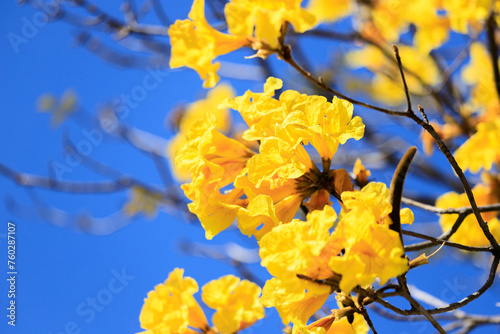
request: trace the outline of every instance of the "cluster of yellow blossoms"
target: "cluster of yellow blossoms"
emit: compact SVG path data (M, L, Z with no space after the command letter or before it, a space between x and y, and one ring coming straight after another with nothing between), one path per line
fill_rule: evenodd
M380 45L386 45L398 42L400 36L415 27L413 42L417 59L415 65L419 69L426 68L430 60L429 52L445 43L451 31L463 34L477 34L493 8L499 10L500 4L497 0L475 1L447 0L418 0L414 1L392 0L381 0L369 2L362 2L351 0L311 0L306 8L301 7L302 0L280 0L268 1L232 0L227 3L224 10L228 33L222 33L211 26L206 20L204 10L204 0L194 0L188 19L176 21L169 29L172 48L170 64L172 68L187 66L197 71L207 88L215 86L219 79L217 72L221 64L213 62L215 58L244 47L249 47L257 51L256 56L264 58L277 51L286 31L286 24L291 24L295 31L302 33L324 22L332 22L352 15L354 24L363 37ZM425 82L432 81L434 66L430 67ZM368 65L365 58L363 64Z
M264 310L259 300L261 289L254 283L229 275L220 278L209 282L203 286L201 298L206 305L216 311L212 318L213 327L209 325L205 315L201 307L193 296L199 289L195 280L189 277L183 277L184 270L178 268L171 272L164 283L156 286L154 290L149 293L141 312L140 319L142 327L147 330L142 334L197 333L216 334L214 333L228 334L235 333L250 326L256 321L264 317Z
M358 287L368 287L376 281L382 285L408 271L409 266L399 234L390 228L392 207L386 184L367 181L370 174L358 160L355 167L356 190L346 169L333 169L331 163L339 147L349 139L361 140L365 127L360 117L353 117L353 104L335 97L330 103L323 96L309 96L289 89L275 98L275 92L283 87L280 79L269 77L261 94L249 91L236 98L229 87L220 85L209 92L207 99L190 105L179 126L179 133L171 143L169 151L175 158L174 175L189 182L182 185L190 211L198 217L208 240L234 224L243 234L258 240L261 263L273 277L267 281L262 291L254 284L228 275L204 285L201 296L206 305L216 310L211 327L193 294L198 291L198 284L191 278L182 278L183 270L175 269L166 281L149 294L140 316L141 324L150 334L169 333L236 333L264 317L263 306L276 308L284 324L293 323L293 333L367 333L368 327L363 317L357 314L351 320L333 313L308 325L309 319L322 307L333 292L347 296ZM194 0L188 19L176 21L169 29L172 51L170 64L172 68L186 66L197 71L207 88L214 87L218 81L216 58L243 47L249 47L257 51L256 56L265 57L281 49L288 23L298 32L304 32L322 22L333 21L349 15L354 16L363 36L375 42L394 42L412 25L416 27L414 48L402 46L400 50L410 72L419 72L419 79L410 78L408 84L416 94L425 94L426 87L438 83L439 71L427 52L445 43L450 31L465 33L478 27L486 18L493 4L489 1L466 2L453 0L435 1L374 1L368 5L350 0L311 0L307 8L302 8L300 0L255 1L231 0L224 7L228 33L217 31L205 19L204 0ZM478 125L478 131L456 152L459 162L473 171L490 167L500 159L500 124L497 118ZM380 49L368 46L349 55L352 67L367 67L375 73L385 73L374 78L379 89L394 92L394 82L390 79L400 75ZM487 242L467 218L459 232L452 237L459 241L479 246ZM498 185L494 179L490 188L477 186L473 191L481 197L479 205L498 200ZM230 133L229 109L238 111L248 128L240 133ZM468 205L463 195L447 194L438 201L438 207L452 207ZM401 223L413 223L413 214L408 208L400 211ZM479 159L470 159L469 149L484 143ZM448 215L441 220L444 229L449 229L456 217ZM493 212L489 223L491 228L498 232L500 223ZM482 50L474 45L472 67L477 57L483 57ZM306 220L296 219L300 207L307 213ZM398 104L405 95L391 93L398 98L387 103ZM470 85L477 83L465 70ZM334 208L339 203L341 210L338 215ZM478 98L471 103L476 105L483 100ZM315 162L315 155L321 159L320 165ZM374 96L383 96L375 91Z
M359 117L353 117L353 104L335 97L331 103L321 96L310 96L290 90L283 92L278 99L273 97L276 90L282 87L281 80L271 77L266 81L262 94L248 91L242 96L227 99L228 86L218 86L211 91L206 99L188 107L190 118L182 121L180 134L172 141L170 152L175 152L176 174L182 176L181 171L188 171L191 181L181 187L192 202L188 205L190 211L197 215L209 239L236 223L241 233L259 240L261 263L274 277L266 282L259 303L278 310L284 324L292 322L296 333L330 333L341 328L358 328L355 333L366 333L368 329L362 316L356 315L353 327L346 319L329 316L322 321L307 325L309 318L322 307L333 292L331 286L317 283L321 280L337 279L338 291L348 295L356 286L368 287L378 279L381 284L406 272L408 265L399 234L391 229L389 191L385 184L368 182L369 173L358 160L355 168L361 190L355 190L349 175L344 169L331 169L331 162L339 146L351 138L358 140L363 136L364 125ZM227 107L238 111L249 128L232 138L223 134L217 124L227 124ZM402 223L412 223L413 215L409 209L402 209L401 213ZM142 314L150 314L150 306L157 298L154 293L146 301ZM294 219L301 205L308 212L306 220ZM339 218L334 210L332 201L337 201L343 207ZM194 112L195 106L202 106L205 116ZM217 286L223 291L227 288L223 279ZM314 154L321 158L320 168L314 161ZM158 328L150 325L141 320L144 329ZM214 326L222 333L221 325L214 318ZM200 328L197 322L190 327ZM171 321L165 318L162 323Z

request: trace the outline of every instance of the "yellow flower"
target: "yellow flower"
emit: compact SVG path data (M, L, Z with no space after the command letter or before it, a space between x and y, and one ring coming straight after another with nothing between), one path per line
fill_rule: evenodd
M337 319L337 315L338 311L342 311L342 308L338 310L332 310L333 313L310 324L305 328L298 328L294 325L293 333L302 334L311 334L315 333L332 334L364 334L368 333L369 329L368 325L362 315L355 313L352 325L345 316L340 319ZM343 306L339 303L339 307Z
M438 12L441 8L441 0L414 0L416 1L407 2L408 7L405 13L405 15L409 22L414 24L416 27L416 32L414 38L414 43L419 52L426 55L430 53L434 49L445 43L449 39L450 21L448 17L444 15L440 15ZM420 71L416 72L420 74Z
M166 281L162 284L157 285L154 290L149 292L141 311L140 316L141 327L147 330L143 334L161 334L176 333L180 334L191 333L197 333L192 329L204 329L209 327L205 316L200 306L196 301L192 295L198 291L198 285L195 280L189 277L183 278L184 269L175 268L169 275Z
M464 82L472 87L470 94L470 102L473 108L480 111L484 111L498 106L498 101L492 69L491 59L489 53L484 45L478 42L476 42L471 45L470 52L470 61L468 65L464 67L461 77Z
M284 130L289 138L296 141L300 141L304 144L310 143L318 152L323 159L331 160L336 152L339 145L344 143L351 138L358 140L362 138L364 133L364 124L359 116L353 117L353 106L350 102L334 97L331 103L321 96L310 96L289 90L280 95L280 101L286 105L286 116L281 126Z
M271 190L272 189L282 185L290 179L295 179L301 176L312 167L310 158L305 149L299 144L292 146L286 141L276 137L270 137L262 140L260 147L260 153L253 156L247 163L249 180L259 188L264 180L270 181Z
M192 182L181 186L186 196L194 202L188 204L189 211L197 215L206 232L206 237L210 239L217 234L232 224L240 207L237 202L243 193L241 189L234 189L230 191L220 192L223 188L233 183L238 174L244 169L248 160L254 154L241 143L227 137L215 130L216 121L213 113L208 112L206 116L192 125L188 132L186 145L178 152L175 161L178 168L190 170Z
M197 71L200 77L205 80L203 86L207 88L213 87L220 80L216 72L221 64L212 62L215 58L233 51L241 47L251 45L245 36L238 36L225 34L218 31L211 27L205 19L204 10L204 0L194 0L191 10L188 16L190 19L182 20L178 20L170 27L168 32L172 48L170 62L170 67L175 68L185 66L189 67Z
M480 29L485 20L489 14L492 6L492 0L474 0L470 1L458 0L443 0L442 5L450 18L450 24L452 29L457 32L468 35L469 27L476 29L474 30Z
M316 22L315 16L300 7L302 0L275 0L271 1L265 0L231 0L225 7L225 14L228 26L228 31L232 34L243 36L250 36L255 35L256 38L270 45L271 48L276 48L281 34L280 29L285 21L291 23L297 32L303 32L311 28Z
M241 208L238 212L237 218L238 220L238 227L242 233L248 236L254 235L258 241L265 234L280 223L280 221L276 215L273 200L269 195L260 194L251 200L246 208Z
M51 113L51 126L56 127L60 125L70 116L78 109L78 99L76 93L70 89L65 91L59 100L54 96L50 94L45 94L39 97L37 104L38 104L38 111Z
M295 274L302 274L313 278L322 279L329 277L332 274L325 262L325 259L319 258L320 254L330 240L330 234L329 230L332 226L337 217L334 209L330 206L325 206L323 210L316 210L308 214L306 222L295 219L289 223L277 226L263 237L260 241L260 255L262 260L261 264L268 269L273 276L281 278L286 277L291 277L295 278Z
M460 227L450 238L451 241L471 246L486 246L490 244L484 235L474 215L472 214L465 218ZM440 208L457 208L470 206L468 198L466 194L458 194L454 192L449 192L439 197L436 202L436 206ZM500 199L497 193L495 186L478 185L473 188L474 196L478 205L485 205L498 203ZM497 217L498 212L486 212L481 214L484 220L487 221L490 231L496 240L500 240L500 222ZM439 221L443 231L448 231L452 228L459 214L445 214L441 216Z
M266 283L263 292L262 303L268 307L273 306L277 308L284 324L288 324L291 320L296 324L304 324L311 315L321 307L331 291L329 286L297 278L297 273L313 279L325 279L331 277L333 273L328 265L329 258L339 253L342 247L336 247L335 240L331 239L329 231L337 217L332 207L326 205L323 210L316 210L308 214L306 222L295 219L287 224L279 225L263 236L259 243L260 247L261 265L267 268L270 273L275 277Z
M272 98L276 90L282 88L282 82L279 78L269 77L264 84L264 93L255 93L249 90L241 96L236 97L232 100L228 100L222 105L237 110L241 115L249 128L243 133L243 138L249 141L256 140L260 140L266 137L274 136L276 123L281 123L283 120L283 115L281 110L282 104L278 101Z
M389 279L401 275L408 269L408 262L404 255L404 251L398 233L388 228L392 222L388 215L392 210L392 206L389 201L389 191L385 184L371 182L360 191L344 191L341 196L345 208L341 214L339 223L332 236L342 241L345 252L343 256L332 257L329 262L331 270L342 275L340 287L343 292L348 293L357 285L364 286L371 284L379 277L381 286ZM403 209L401 215L402 223L411 223L414 215L407 209Z
M257 239L278 224L290 222L297 212L302 202L311 192L306 189L300 189L297 184L297 179L287 179L282 182L279 187L271 187L271 181L264 179L258 188L248 179L248 167L236 178L234 185L235 187L243 190L248 200L248 205L247 210L242 209L238 212L239 226L243 234L250 236L255 235ZM261 202L273 202L273 207L266 209L267 205ZM262 205L258 210L253 209ZM262 215L266 212L266 216ZM259 227L263 224L262 228Z
M500 117L497 117L496 119L490 122L483 122L478 124L476 133L470 137L467 141L458 148L455 153L455 157L461 168L470 170L471 172L476 173L481 169L490 170L494 163L500 163Z
M353 173L355 175L357 184L362 188L363 187L369 183L368 179L371 175L371 174L370 170L366 169L366 168L362 163L360 159L358 158L354 164Z
M331 159L335 153L339 145L344 143L351 138L358 140L364 135L364 125L359 116L353 117L353 106L349 102L335 97L331 103L326 101L326 98L319 96L310 96L290 90L283 92L277 100L273 98L274 91L282 87L282 80L271 77L265 83L263 93L255 93L248 91L242 96L236 98L232 101L227 101L226 105L240 112L249 127L242 137L248 140L263 140L269 137L278 137L294 147L300 143L305 145L310 143L324 159Z
M345 252L343 256L332 257L330 260L330 268L335 272L342 275L339 286L343 292L348 293L357 285L364 286L372 284L378 276L380 280L380 284L383 285L391 278L396 277L407 271L408 267L408 262L404 255L404 251L400 239L399 234L391 230L386 226L377 224L375 216L370 211L354 210L344 215L335 232L336 236L345 242Z
M205 116L206 113L211 112L216 118L215 129L221 132L225 132L229 130L230 126L230 116L228 108L219 108L219 104L223 101L234 96L234 92L230 85L221 84L208 92L206 99L199 100L189 105L181 119L179 126L179 131L176 135L170 142L167 150L170 157L172 173L177 179L185 181L189 178L189 170L185 168L177 168L173 162L175 156L180 149L188 142L186 137L190 127L197 121Z
M228 275L209 282L202 287L202 298L205 304L216 311L212 319L213 325L219 330L221 334L228 334L235 333L250 326L258 320L264 318L264 308L259 300L261 289L256 284L246 280L242 280L232 275Z
M319 22L332 22L344 17L350 15L352 10L354 6L352 2L348 0L311 0L308 5L307 10L314 15Z
M139 213L145 213L148 217L153 218L156 216L157 210L160 204L162 199L161 195L157 193L153 193L142 187L138 186L131 187L131 194L132 198L127 202L123 208L124 211L127 216L133 216Z
M275 307L279 312L282 322L286 325L292 321L295 325L304 326L309 318L324 305L330 293L330 287L325 285L321 285L298 280L294 282L286 282L274 277L267 281L263 289L263 293L261 299L262 304L267 307Z

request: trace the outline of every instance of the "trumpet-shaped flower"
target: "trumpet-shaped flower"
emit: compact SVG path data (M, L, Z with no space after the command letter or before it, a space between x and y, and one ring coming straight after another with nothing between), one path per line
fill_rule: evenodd
M199 100L189 105L181 119L179 125L179 131L173 139L169 142L168 153L171 158L170 161L173 162L175 156L180 149L185 145L187 141L186 137L190 128L195 122L204 117L206 113L211 112L216 118L215 129L221 132L225 132L229 130L230 126L230 116L228 108L219 108L219 104L226 99L233 97L234 93L231 86L221 84L208 92L206 99ZM189 170L184 168L177 168L174 163L172 163L172 172L177 179L184 181L189 178Z
M338 303L340 309L336 310L331 310L332 314L326 316L310 324L306 328L301 328L297 326L294 326L293 333L302 334L352 334L364 334L368 333L369 329L368 325L362 315L355 313L351 324L345 315L339 319L339 313L342 313L342 304Z
M262 302L268 307L273 306L277 308L284 324L290 321L303 324L315 312L321 307L331 291L329 286L321 285L313 282L298 278L298 273L312 279L325 279L331 277L333 273L328 265L329 258L339 253L341 249L330 236L329 231L337 217L331 206L325 206L323 210L316 210L307 215L307 221L293 220L287 224L279 225L263 236L260 242L260 249L261 263L275 278L267 282L264 289Z
M189 129L186 144L178 153L175 160L178 167L190 170L192 182L181 186L187 197L194 202L187 204L191 212L197 215L206 232L206 237L209 239L232 224L240 207L237 202L243 193L240 189L236 189L222 193L221 190L233 182L238 174L244 169L247 161L254 153L240 143L223 135L215 129L216 120L213 114L209 112L205 117L197 122Z
M377 223L377 219L370 211L354 210L344 216L335 232L336 237L345 242L345 252L343 256L334 257L330 259L330 268L335 272L342 275L339 286L343 292L348 293L357 285L364 286L371 284L378 278L380 279L380 284L383 285L391 278L399 276L408 270L408 262L404 255L404 251L400 239L399 234L385 226Z
M200 306L192 295L198 291L198 285L195 280L189 277L183 277L184 270L176 268L169 275L166 281L162 284L157 285L153 291L149 292L141 311L140 316L141 327L147 330L143 334L154 334L177 333L181 334L190 333L197 333L192 329L204 329L209 327L205 316Z
M283 281L274 277L267 281L263 289L263 293L261 299L262 304L267 307L275 307L279 313L282 321L285 325L291 322L300 326L304 326L309 318L323 306L331 292L329 286L316 284L299 280L291 281Z
M359 116L353 117L353 108L351 103L335 97L331 103L321 96L310 96L290 90L283 92L277 100L272 97L275 90L282 87L282 81L272 77L267 79L263 93L255 93L248 91L242 96L227 102L227 106L237 110L241 113L249 128L244 134L244 138L248 140L262 140L268 137L278 137L294 146L299 143L312 145L324 159L331 159L335 153L339 145L344 143L351 138L358 140L364 135L364 125Z
M344 255L331 258L329 263L332 270L342 276L339 286L343 292L348 293L357 285L365 286L373 283L377 277L383 285L388 279L402 275L408 268L408 261L405 257L399 234L388 227L392 224L389 214L392 210L392 206L389 201L389 192L384 183L369 183L360 191L346 191L341 195L344 206L338 226L332 235L343 242ZM408 209L403 209L401 216L402 223L411 223L413 216Z
M250 181L259 188L264 180L269 181L272 189L282 185L290 179L295 179L303 175L306 171L312 167L310 158L305 149L299 144L292 146L286 141L277 137L270 137L262 140L260 147L260 153L253 156L248 162L248 176Z
M272 49L278 47L278 40L281 36L281 27L286 22L291 23L297 32L304 32L316 24L316 17L301 7L302 0L275 0L271 1L261 0L232 0L224 7L225 14L228 25L228 31L232 34L243 36L254 36L261 41L269 44Z
M213 325L218 329L221 334L228 334L235 333L250 326L258 320L264 318L264 308L259 299L261 292L260 287L254 283L246 280L242 280L232 275L228 275L209 282L202 287L202 299L205 304L216 311L212 319Z
M282 182L279 187L271 187L271 180L263 180L258 188L248 179L248 167L235 179L234 186L237 188L242 189L247 197L248 205L246 209L241 209L238 214L239 227L243 234L250 236L253 235L258 239L274 227L282 223L286 223L290 222L297 212L303 200L311 194L310 191L301 189L297 185L297 179L287 179Z
M204 8L204 0L194 0L191 10L186 20L178 20L170 27L168 32L172 46L170 62L170 67L175 68L185 66L189 67L195 70L204 81L204 87L209 88L214 86L219 80L217 73L220 63L212 63L215 58L221 55L226 54L242 47L251 44L245 36L240 36L224 34L211 27L205 19Z

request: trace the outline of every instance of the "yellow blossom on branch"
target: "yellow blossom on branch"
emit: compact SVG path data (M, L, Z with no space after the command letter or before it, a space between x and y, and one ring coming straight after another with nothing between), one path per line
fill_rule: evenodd
M342 256L332 257L329 262L331 270L342 275L340 282L340 287L343 292L348 293L357 285L365 286L373 283L376 278L380 278L380 284L384 284L391 278L399 276L408 270L408 261L405 257L399 234L388 227L392 224L389 214L392 210L392 206L389 201L389 191L385 184L371 182L360 191L347 191L342 194L342 200L345 207L341 214L339 223L332 235L342 242L345 251ZM409 209L403 209L401 215L402 223L412 223L413 215Z
M147 330L142 334L155 334L176 333L181 334L190 333L196 333L195 329L203 330L209 327L202 309L192 295L198 291L198 285L195 280L189 277L183 277L184 269L175 268L169 275L166 281L162 284L157 285L153 291L149 292L141 311L140 316L141 327Z
M212 319L213 325L218 329L221 334L230 334L235 333L248 327L264 317L264 308L259 299L261 292L261 288L254 283L247 280L242 280L232 275L228 275L207 283L202 287L202 299L205 304L216 311Z
M290 22L297 32L304 32L316 24L316 17L301 7L302 0L232 0L224 7L225 14L228 26L228 31L233 34L243 36L250 36L254 35L258 40L268 44L272 48L278 47L278 40L281 36L281 28L284 22Z
M198 283L191 277L183 277L184 269L175 268L169 275L164 284L157 285L153 291L149 292L140 314L141 327L147 330L140 334L195 334L199 333L214 334L231 334L248 327L264 317L264 308L260 302L259 297L262 291L255 283L229 275L220 278L209 282L202 287L202 299L207 306L216 310L212 320L213 328L209 325L202 309L193 296L198 290Z
M336 98L331 102L327 102L326 98L319 96L310 96L291 90L283 91L278 100L273 97L274 91L282 87L282 80L270 76L265 83L263 93L255 93L248 91L242 96L223 104L240 112L249 128L242 136L247 140L261 140L267 137L278 137L294 146L298 143L310 144L316 149L323 159L331 159L337 150L338 146L345 143L348 139L353 138L358 141L364 135L364 124L359 116L353 117L353 107L350 102Z
M282 26L287 22L291 23L296 31L303 32L315 25L316 21L315 16L301 7L301 0L280 0L272 1L260 0L256 1L242 0L231 0L224 8L229 34L225 34L213 28L206 20L204 12L204 0L194 0L191 10L186 20L178 20L168 29L172 47L170 65L173 68L185 66L192 68L197 71L200 76L204 81L204 88L213 87L219 80L217 72L221 64L212 62L217 57L231 52L243 47L251 47L258 51L257 55L264 57L274 52L278 46L279 40L282 36Z
M237 141L227 137L215 130L216 122L214 115L209 112L205 117L194 124L188 132L186 145L178 153L175 160L178 168L184 168L190 171L192 181L181 186L187 197L194 202L187 204L190 211L197 215L206 232L206 236L209 240L218 233L231 225L235 218L239 207L237 201L244 193L237 188L229 192L220 192L223 188L233 183L238 174L245 168L247 161L254 153Z
M326 22L332 22L344 17L350 15L355 5L351 0L311 0L308 4L307 10L315 16L319 23Z
M208 92L206 98L189 104L182 117L179 124L179 130L175 137L170 141L167 151L170 157L169 161L174 162L175 155L187 143L187 133L192 125L204 117L209 112L213 113L216 121L215 128L217 131L224 132L228 131L231 125L230 116L228 108L219 108L219 104L223 101L234 96L234 92L230 85L221 84ZM177 168L172 162L172 174L178 179L184 181L189 178L189 170L185 168Z
M277 226L260 239L260 255L262 260L261 265L267 268L274 278L267 282L264 288L262 300L263 304L268 307L277 307L284 325L291 321L295 324L305 324L309 317L320 308L331 292L329 286L319 284L299 278L298 273L312 279L325 279L331 277L333 273L328 265L329 258L339 253L341 249L330 236L329 230L333 225L337 216L332 206L325 206L323 210L316 210L308 214L306 222L295 219L290 223Z
M233 51L243 46L251 44L245 36L230 35L222 33L211 27L205 18L204 9L204 0L194 0L191 10L186 20L178 20L170 27L168 32L172 48L170 62L170 67L175 68L185 66L192 68L196 71L204 81L204 88L212 88L219 80L217 73L220 63L212 63L215 58L219 56Z

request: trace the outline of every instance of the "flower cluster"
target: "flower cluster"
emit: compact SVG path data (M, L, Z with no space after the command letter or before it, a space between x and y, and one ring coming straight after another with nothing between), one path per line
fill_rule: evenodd
M176 268L169 275L165 282L156 286L154 290L149 292L140 315L141 327L147 330L142 334L156 334L173 333L184 334L193 333L230 334L249 327L264 316L264 310L259 301L261 290L256 284L230 275L225 276L209 282L202 287L202 300L209 307L216 310L212 319L213 327L209 325L202 308L193 296L198 290L198 283L192 278L183 276L184 270Z
M233 0L227 3L224 9L228 33L222 33L214 28L206 21L204 11L204 0L194 0L191 10L186 20L178 20L168 29L172 47L170 65L173 68L185 66L195 69L204 81L204 87L210 88L216 85L219 80L217 72L221 64L212 62L217 57L244 47L250 47L257 51L257 56L266 57L275 51L282 36L282 29L285 22L292 24L296 31L303 32L312 27L316 22L315 16L300 7L301 0L254 1L246 0Z
M349 295L357 286L368 287L376 281L383 285L391 278L404 274L409 269L399 234L390 229L392 208L386 184L369 182L370 172L358 160L355 167L357 191L346 169L332 169L332 161L340 145L352 138L358 140L363 136L364 125L359 117L353 117L353 104L335 97L330 103L322 96L311 96L291 90L284 91L278 98L274 98L275 91L282 88L282 81L272 77L267 80L261 93L249 91L240 96L222 101L217 111L214 104L221 95L216 87L205 100L189 106L190 114L197 115L194 110L198 105L207 113L203 116L188 118L189 126L181 129L182 139L174 139L176 169L188 171L191 181L181 186L185 194L192 202L188 204L189 210L197 215L209 240L236 222L240 232L259 241L261 263L273 277L265 283L261 300L263 306L277 308L284 324L294 323L294 332L328 331L342 327L343 316L325 318L324 322L307 325L309 318L323 306L334 290ZM227 114L219 112L227 108L237 110L248 127L240 136L233 138L219 131L218 121L227 121ZM402 223L412 223L413 215L408 208L400 212ZM306 221L295 218L300 206L308 212ZM361 316L355 321L366 331L366 324ZM338 202L342 209L338 216L333 203ZM315 156L322 162L318 167ZM322 280L332 284L320 284ZM179 149L179 140L184 144Z
M228 137L216 130L217 120L211 110L202 118L194 122L187 132L185 146L176 152L176 168L190 171L191 182L182 186L187 197L193 202L189 204L190 211L198 216L209 239L228 227L237 219L239 228L243 234L259 239L278 224L290 222L303 202L309 197L308 207L320 209L330 203L330 194L340 199L340 194L345 190L352 190L352 185L345 169L330 170L330 163L339 146L351 138L360 139L365 128L359 117L353 117L352 103L335 98L331 103L321 96L308 96L291 90L283 92L278 99L273 98L274 92L282 86L281 79L269 78L266 82L262 93L247 92L243 95L226 101L221 107L230 107L239 111L248 127L242 134L243 142ZM305 147L314 148L321 157L323 170L318 169ZM253 141L259 143L257 153L244 144Z

